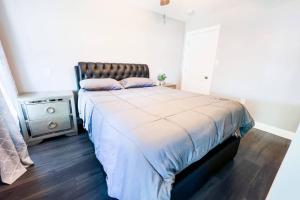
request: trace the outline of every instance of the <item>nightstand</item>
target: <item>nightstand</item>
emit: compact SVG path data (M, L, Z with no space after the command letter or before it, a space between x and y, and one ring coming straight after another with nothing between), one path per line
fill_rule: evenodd
M173 89L176 89L177 87L177 85L175 84L167 83L161 86L171 88Z
M78 134L77 127L75 106L73 92L71 91L63 91L59 92L54 92L32 93L26 93L19 95L18 99L19 105L19 115L21 126L23 136L28 145L33 145L39 143L44 139L61 135L67 135L69 136Z

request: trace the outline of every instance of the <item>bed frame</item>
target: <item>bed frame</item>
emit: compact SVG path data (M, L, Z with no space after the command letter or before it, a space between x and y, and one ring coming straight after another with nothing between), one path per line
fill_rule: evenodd
M171 200L178 200L187 199L193 195L209 178L211 176L219 170L226 164L234 158L237 152L240 142L240 137L232 136L219 145L213 149L205 156L200 160L194 163L175 176L175 182L171 194ZM147 65L143 64L110 63L101 63L83 62L79 62L75 68L76 78L78 90L80 89L79 81L92 78L112 78L117 80L121 80L125 78L132 77L142 77L149 78L149 69Z

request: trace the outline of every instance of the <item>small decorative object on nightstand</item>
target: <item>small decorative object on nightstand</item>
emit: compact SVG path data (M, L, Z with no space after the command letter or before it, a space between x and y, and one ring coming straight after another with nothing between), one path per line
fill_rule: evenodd
M77 135L77 130L76 113L73 92L71 91L64 91L60 92L55 92L33 93L26 93L19 95L18 99L19 105L19 116L23 135L28 145L33 145L39 143L44 139L56 136L63 135Z
M159 86L161 86L165 85L165 81L167 77L166 74L162 73L164 74L159 74L157 77L158 82L159 80Z
M173 89L176 89L177 87L177 85L176 84L166 83L165 84L161 86L171 88Z

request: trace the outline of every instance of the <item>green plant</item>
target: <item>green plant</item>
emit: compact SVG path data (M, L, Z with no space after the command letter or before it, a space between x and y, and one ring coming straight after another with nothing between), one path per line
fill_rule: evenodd
M159 81L165 81L165 80L167 77L165 73L161 74L159 74L157 78Z

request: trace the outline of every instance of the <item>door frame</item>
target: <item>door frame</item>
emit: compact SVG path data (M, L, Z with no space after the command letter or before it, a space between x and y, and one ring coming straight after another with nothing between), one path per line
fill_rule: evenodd
M186 31L185 34L184 39L183 56L181 67L181 75L180 84L180 88L182 88L183 82L183 75L185 68L186 64L187 52L187 42L189 38L191 35L195 35L200 33L214 31L218 31L218 33L217 44L220 43L219 42L219 38L220 34L221 26L220 24L212 26L211 26L198 29L190 31ZM214 72L215 64L214 65L212 69L211 79L209 87L209 92L210 94L211 85ZM217 51L216 49L216 53L215 58L217 55ZM217 46L217 50L218 49L218 45Z

